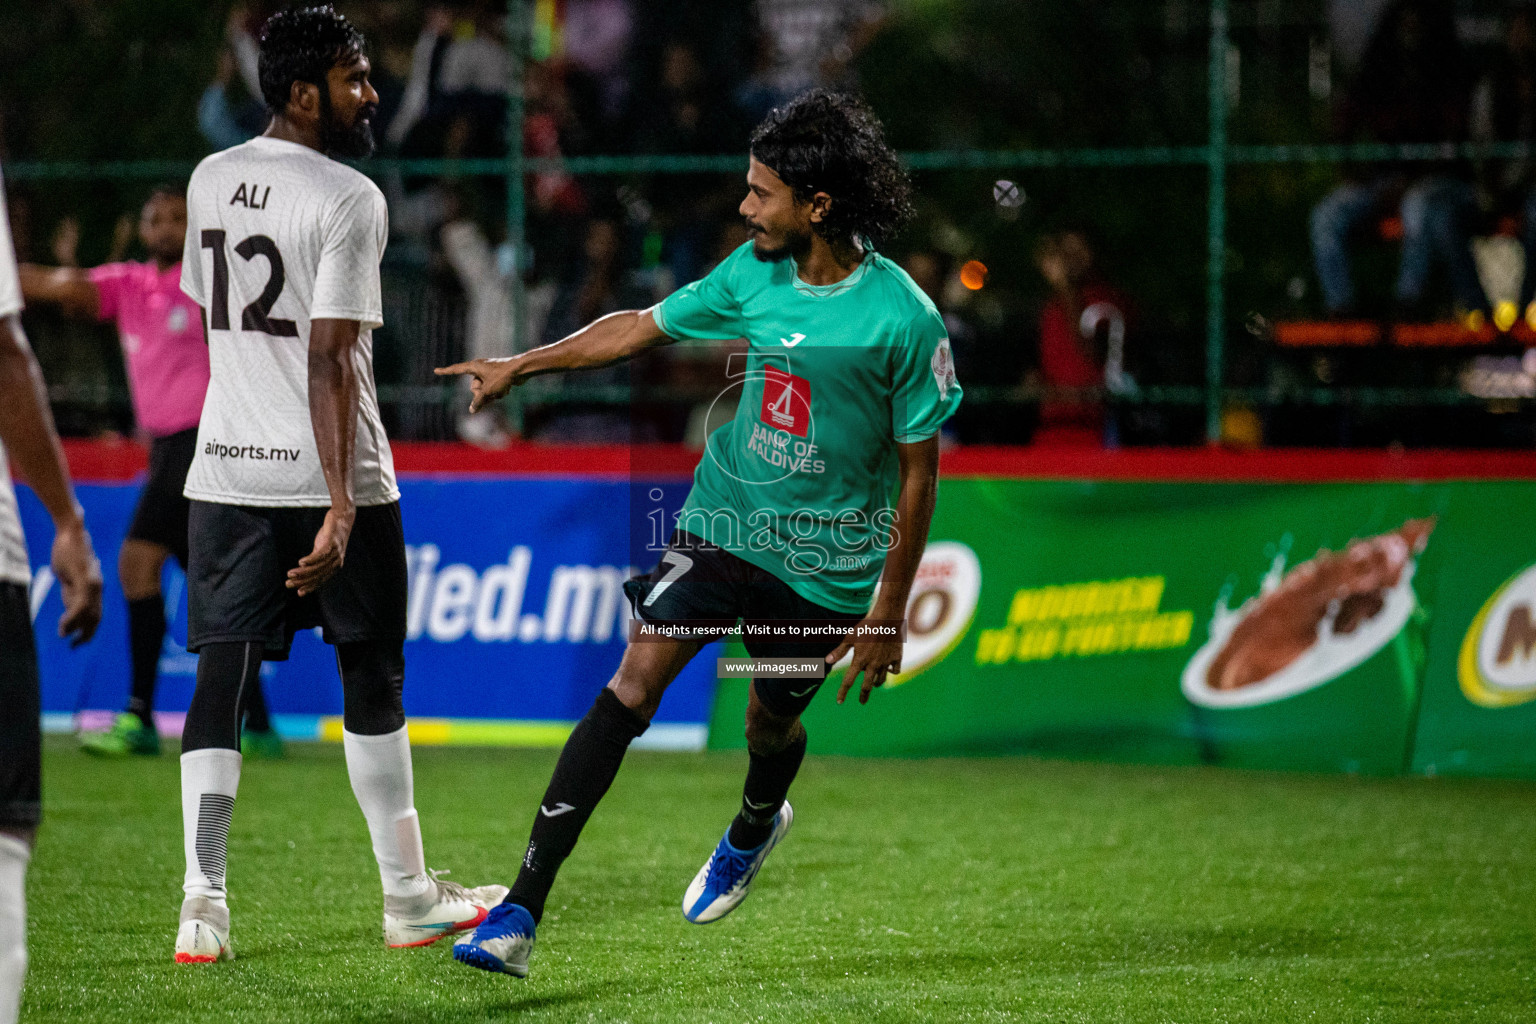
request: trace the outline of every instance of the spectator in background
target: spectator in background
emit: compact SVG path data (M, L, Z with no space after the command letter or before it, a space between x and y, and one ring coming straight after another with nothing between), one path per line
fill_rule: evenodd
M816 86L845 87L848 70L854 59L887 15L887 4L881 0L756 0L756 11L761 32L771 41L773 57L771 72L766 76L768 83L782 95L793 96Z
M119 556L118 574L127 607L132 678L128 706L107 732L82 735L82 747L90 753L112 756L159 754L159 742L152 715L160 658L167 627L161 583L163 565L173 555L185 569L187 559L189 502L181 492L195 452L199 420L209 380L209 357L198 306L180 291L180 271L187 224L185 189L177 184L155 187L141 210L137 233L150 259L146 262L113 262L86 271L77 268L73 251L78 229L54 253L61 266L48 268L24 263L19 268L22 293L27 302L57 305L74 317L115 322L118 329L138 426L150 439L149 475ZM242 751L251 756L280 756L283 744L271 725L259 682L247 695Z
M574 72L589 79L596 95L598 112L605 122L616 120L623 109L629 93L628 71L634 19L630 0L566 0L562 35L564 46L563 56Z
M543 342L552 343L596 319L618 310L646 305L652 298L647 295L637 295L629 283L622 262L622 230L619 220L610 216L597 216L587 222L583 242L584 265L580 276L560 291ZM657 440L654 434L630 415L630 409L621 402L587 402L563 400L556 403L547 415L539 417L534 433L538 439L576 443L622 443ZM611 388L621 393L630 387L633 368L621 365L587 371L572 383L585 388Z
M943 429L944 438L966 444L1007 445L1028 443L1032 432L1034 410L1025 408L1017 395L1007 394L1018 386L1033 353L1024 353L1017 340L1022 332L1016 323L1010 323L1006 306L995 296L972 290L965 285L957 262L950 254L931 248L915 250L900 261L903 268L940 311L950 340L956 375L993 396L963 405Z
M454 273L466 298L465 327L465 353L467 358L497 358L512 355L512 321L508 282L488 237L477 222L464 214L456 192L449 189L445 223L441 227L439 240L443 256ZM454 424L460 440L490 449L502 449L511 441L498 409L488 408L475 413L460 413Z
M388 149L398 152L403 150L410 134L424 116L438 92L435 82L437 66L453 24L452 13L445 6L431 5L424 11L422 28L412 52L411 66L398 112L384 130L384 141Z
M984 358L980 352L977 333L959 313L959 304L950 301L959 282L953 271L953 261L944 253L930 249L921 249L911 253L900 263L912 280L932 301L941 314L950 343L956 376L969 381L985 381ZM977 410L973 409L967 418L954 417L940 430L947 442L964 439L972 432L968 429L977 416ZM983 405L979 414L984 418L989 410Z
M511 355L513 334L507 278L519 268L534 265L544 276L557 280L574 274L588 200L574 177L561 170L549 170L527 175L528 236L538 261L496 245L501 225L502 182L489 178L391 183L392 233L405 234L441 257L465 297L465 358L488 358ZM508 73L501 4L477 2L455 7L435 5L426 8L397 113L385 130L386 142L405 156L450 157L501 156L504 144ZM526 65L523 149L531 157L558 157L587 138L587 127L576 113L566 82L569 67L557 61L536 61ZM511 438L498 408L458 416L453 426L459 439L482 447L503 448ZM528 292L527 323L541 329L547 307L544 287L536 285ZM600 61L590 46L581 52Z
M631 91L626 111L639 109L643 101L637 94L647 91L659 79L663 48L680 40L689 45L705 65L705 77L717 88L719 96L728 98L750 66L743 56L751 51L751 39L757 23L755 0L668 0L664 3L645 0L634 4L632 10L634 21L630 50L632 72Z
M704 66L692 44L680 39L673 39L663 48L656 87L641 97L643 101L631 111L632 143L636 151L644 153L708 153L730 150L745 134L745 127L731 116L714 85L708 80Z
M1125 347L1130 319L1127 297L1105 279L1099 268L1093 234L1087 227L1072 227L1043 237L1036 249L1036 265L1052 291L1041 312L1038 382L1043 392L1034 444L1058 447L1118 447L1114 421L1106 414L1105 393L1128 394L1136 387L1125 369Z
M1458 312L1468 317L1469 326L1479 326L1487 306L1470 249L1471 223L1476 211L1474 191L1454 163L1373 163L1347 169L1347 180L1315 206L1311 219L1313 257L1329 317L1346 317L1359 313L1348 253L1350 236L1368 221L1396 209L1401 217L1403 237L1395 294L1399 317L1420 318L1426 314L1426 290L1434 263L1446 268ZM1464 142L1468 128L1469 74L1448 0L1395 0L1384 12L1363 57L1354 82L1336 111L1339 137L1346 143L1395 143Z
M472 217L465 201L466 188L433 187L426 191L441 193L447 199L442 209L441 248L466 297L466 358L490 358L511 355L512 325L506 277L519 262L515 253L505 260L498 259L482 220ZM578 274L583 252L580 247L589 201L574 176L561 169L528 175L528 238L538 249L537 268L555 283ZM524 151L532 157L561 157L563 137L574 124L561 66L548 61L529 63L525 83ZM498 408L490 407L457 417L456 431L461 440L484 447L501 448L511 440ZM589 241L584 255L590 264L592 247ZM458 132L449 132L450 145Z
M251 33L250 12L244 6L235 6L226 20L226 48L219 53L216 77L204 91L198 104L197 121L200 131L213 150L223 150L239 144L259 134L265 127L267 116L261 96L257 64L258 47Z
M1492 59L1491 66L1476 88L1472 109L1472 137L1477 141L1536 141L1536 10L1522 6L1511 13L1503 49ZM1536 332L1536 327L1536 236L1536 166L1527 158L1491 162L1482 168L1482 184L1495 214L1520 220L1520 242L1525 254L1524 271L1516 310L1496 312L1495 321L1506 327L1522 310L1527 326Z
M956 279L951 259L944 253L929 248L911 252L902 263L903 269L938 308L943 318L951 345L957 377L970 380L986 379L984 371L978 366L977 333L970 323L961 316L958 304L952 301Z
M552 62L533 62L528 65L525 86L524 152L531 157L559 157L565 154L569 139L582 130L571 105L561 67ZM540 171L530 176L529 191L536 210L550 216L579 217L586 213L587 199L576 178L564 170Z
M795 94L784 89L777 73L777 53L774 40L766 31L759 29L753 36L752 47L751 74L735 86L732 98L741 117L748 124L760 123L773 109L789 101Z
M504 152L506 109L510 68L503 28L504 7L489 0L479 0L468 5L462 17L455 23L453 35L442 52L436 83L443 106L440 116L446 118L450 127L450 142L444 147L448 156L494 156Z
M559 337L573 332L578 327L631 304L621 294L623 274L620 262L621 240L620 226L617 220L597 217L588 223L584 247L586 269L571 305L575 326L566 323L560 327Z
M711 80L693 44L676 37L663 47L655 87L636 94L636 104L630 114L633 151L643 154L699 154L738 149L745 141L747 126L736 119L718 84ZM701 277L721 220L733 212L739 199L739 185L715 175L668 175L655 181L650 191L653 211L666 238L665 258L676 282L690 282Z
M394 149L411 156L498 156L504 152L505 120L509 67L499 10L487 0L467 5L460 16L451 8L437 4L427 8L398 112L385 129L385 141Z
M583 239L590 198L575 176L559 168L530 175L526 179L528 201L528 233L535 272L557 289L580 273L583 262ZM531 157L559 158L565 154L566 140L580 130L569 98L562 69L553 62L530 63L525 83L526 113L524 125L524 151Z

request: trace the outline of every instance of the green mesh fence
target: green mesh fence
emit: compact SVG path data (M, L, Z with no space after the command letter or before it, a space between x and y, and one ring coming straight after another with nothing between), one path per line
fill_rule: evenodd
M1228 0L1210 0L1206 98L1207 131L1204 145L1119 147L939 150L902 153L903 160L913 172L1182 168L1204 173L1206 212L1204 239L1204 378L1202 386L1150 385L1118 401L1203 407L1206 439L1220 439L1222 410L1230 403L1272 405L1281 402L1305 406L1413 406L1444 407L1485 404L1488 400L1439 383L1416 387L1336 387L1238 388L1225 385L1231 325L1227 313L1229 168L1253 166L1463 160L1515 160L1536 157L1536 146L1522 142L1397 145L1243 144L1230 142L1228 128L1228 86L1229 34ZM506 236L516 253L526 251L528 213L524 193L524 175L560 171L579 176L743 174L743 155L611 155L538 158L514 150L501 159L371 159L358 167L378 179L389 175L502 179L505 183ZM63 161L15 161L6 164L6 178L17 182L144 181L188 176L194 162L173 160ZM510 65L508 138L522 139L524 111L522 77L530 31L531 3L508 0ZM380 386L383 400L437 408L430 415L444 421L456 399L450 390L425 383ZM621 403L632 400L624 387L574 385L557 394L584 401ZM971 400L1001 402L1038 400L1041 391L1026 387L968 388ZM55 389L55 398L81 400L122 399L121 391L95 386ZM526 297L519 274L510 277L513 331L522 334ZM407 314L424 322L434 314L414 309ZM516 391L509 412L520 423ZM529 339L515 337L514 347L525 348ZM667 398L664 387L651 397Z

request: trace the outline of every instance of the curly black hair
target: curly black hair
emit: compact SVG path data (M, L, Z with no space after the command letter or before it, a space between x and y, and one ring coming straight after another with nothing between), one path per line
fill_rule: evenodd
M774 172L791 187L797 201L806 202L817 192L826 192L834 201L826 218L815 229L831 243L847 243L859 238L878 243L893 236L913 217L911 182L885 138L882 124L865 103L854 96L815 89L772 111L752 135L750 155Z
M362 54L364 43L361 33L342 15L329 5L283 10L269 18L261 30L258 67L261 92L266 106L272 114L281 114L286 108L294 81L311 83L323 88L329 69Z

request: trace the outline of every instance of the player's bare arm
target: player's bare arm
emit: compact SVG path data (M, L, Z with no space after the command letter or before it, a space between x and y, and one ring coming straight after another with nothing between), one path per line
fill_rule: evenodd
M100 302L100 292L85 270L72 267L47 267L31 264L20 264L18 270L24 299L30 304L49 304L59 306L68 315L85 319L97 319Z
M309 348L309 402L317 452L332 502L310 554L301 558L298 566L288 572L287 586L304 596L320 588L342 565L356 514L353 489L353 471L360 392L352 354L359 337L360 323L351 320L317 319L312 321Z
M46 398L42 376L17 316L0 317L0 436L17 468L39 497L53 520L55 533L50 565L62 588L64 611L58 623L58 633L77 646L93 637L102 615L102 579L99 565L74 494Z
M927 540L936 499L938 468L938 436L923 441L898 445L900 484L890 541L875 602L865 622L899 622L904 620L906 605ZM855 679L862 673L859 703L867 703L872 689L883 684L888 673L899 672L904 644L897 638L855 639L852 633L825 660L832 665L853 649L853 660L845 672L836 700L842 704Z
M662 332L650 310L614 312L557 342L510 357L467 361L435 369L438 376L470 375L473 379L470 412L477 412L487 403L504 397L512 387L541 374L606 367L633 358L649 348L669 343L673 340Z

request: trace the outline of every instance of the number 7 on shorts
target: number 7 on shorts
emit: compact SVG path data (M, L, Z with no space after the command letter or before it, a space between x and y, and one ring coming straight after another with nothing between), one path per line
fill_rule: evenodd
M648 607L667 589L693 567L693 559L674 550L669 549L661 557L661 564L671 566L668 572L654 584L649 594L642 603L642 607Z

